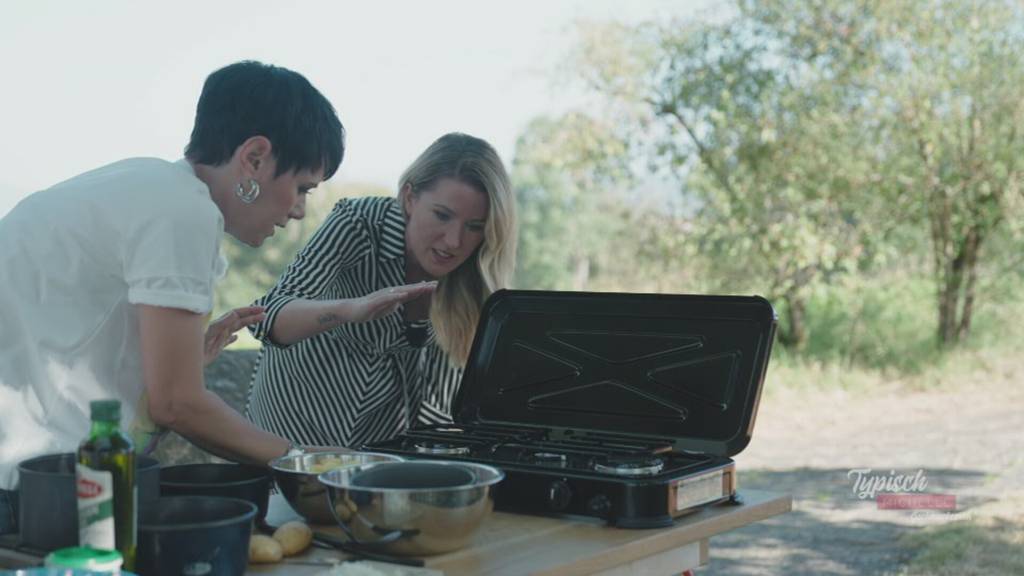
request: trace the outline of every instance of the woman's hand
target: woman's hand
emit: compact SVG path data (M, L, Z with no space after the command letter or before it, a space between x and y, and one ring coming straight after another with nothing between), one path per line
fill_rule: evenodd
M377 319L394 312L403 304L432 293L437 288L437 282L431 281L382 289L358 298L320 301L299 298L290 301L278 310L275 322L270 331L270 341L279 346L288 346L317 335L334 329L343 324L350 323L362 323Z
M403 303L411 301L424 295L432 293L436 288L437 282L432 281L410 284L382 289L357 299L350 300L348 307L348 321L355 323L371 321L395 312Z
M204 365L207 366L212 363L226 346L237 340L236 331L265 319L264 307L258 306L249 306L235 309L225 314L209 325L206 330L204 342Z

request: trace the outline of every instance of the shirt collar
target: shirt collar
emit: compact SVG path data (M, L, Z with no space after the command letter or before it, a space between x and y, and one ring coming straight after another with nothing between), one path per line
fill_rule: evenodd
M383 221L380 253L382 258L389 259L405 258L405 218L397 198L392 198L385 211Z

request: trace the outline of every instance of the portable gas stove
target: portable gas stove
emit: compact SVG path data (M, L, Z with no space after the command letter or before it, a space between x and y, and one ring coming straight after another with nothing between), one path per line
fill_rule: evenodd
M736 491L735 455L749 443L775 329L775 310L761 297L552 292L502 290L492 295L485 305L453 411L455 423L410 430L391 440L365 445L362 449L414 457L481 462L501 468L507 475L495 492L495 507L509 512L584 515L602 518L619 527L642 528L669 526L675 518L709 504L735 498Z

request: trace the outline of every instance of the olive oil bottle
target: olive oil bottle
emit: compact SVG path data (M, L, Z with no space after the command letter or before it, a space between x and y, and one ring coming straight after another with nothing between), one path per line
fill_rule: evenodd
M99 400L90 403L91 429L88 438L81 443L77 452L76 480L79 521L79 545L99 549L117 550L124 557L123 569L130 570L134 569L136 551L137 495L135 456L132 443L120 430L121 406L119 400Z

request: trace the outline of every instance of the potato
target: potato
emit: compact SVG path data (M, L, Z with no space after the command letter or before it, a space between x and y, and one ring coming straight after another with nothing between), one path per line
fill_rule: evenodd
M342 466L342 459L339 457L324 457L323 459L309 467L308 471L311 473L319 474Z
M347 497L342 501L338 501L334 507L335 515L342 521L347 521L351 519L354 514L358 511L358 507Z
M285 556L291 556L300 553L310 546L313 536L312 531L305 523L298 521L291 521L282 525L274 532L273 537L279 544Z
M279 562L283 556L283 552L281 544L276 540L268 536L257 534L253 534L250 539L249 552L249 561L252 563L272 563Z

